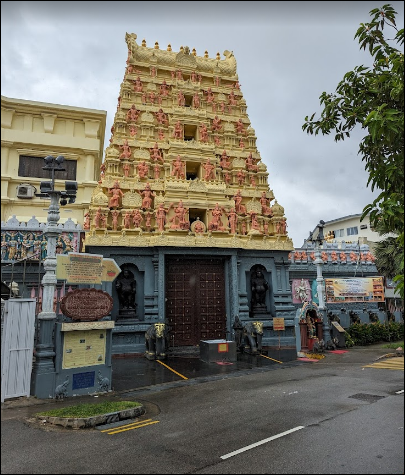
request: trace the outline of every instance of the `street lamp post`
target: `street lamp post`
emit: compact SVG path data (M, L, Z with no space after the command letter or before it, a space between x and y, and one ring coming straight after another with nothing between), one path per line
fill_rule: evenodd
M314 239L312 232L308 240L315 244L315 259L314 264L316 265L317 275L317 283L318 305L318 309L323 321L323 338L325 342L331 340L329 322L325 310L324 282L322 271L323 261L321 255L321 245L323 244L324 238L323 230L325 223L322 219L317 226L318 233Z
M51 171L51 182L41 182L40 187L41 193L36 195L42 198L50 198L50 204L48 210L47 223L44 233L47 240L47 254L43 264L45 272L42 281L43 288L42 303L42 309L38 316L38 330L36 350L31 379L31 394L41 398L52 398L54 394L56 373L55 372L54 330L56 319L56 314L54 310L54 294L57 282L56 275L56 268L57 264L56 253L57 238L62 231L57 225L60 217L59 208L59 201L62 206L68 203L67 198L71 204L76 200L77 182L65 182L66 191L56 191L54 188L55 172L65 170L62 165L64 156L53 157L48 155L45 159L46 164L42 169Z

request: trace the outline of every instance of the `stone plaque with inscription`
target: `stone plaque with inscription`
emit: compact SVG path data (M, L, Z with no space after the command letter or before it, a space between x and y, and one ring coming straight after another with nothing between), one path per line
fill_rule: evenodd
M78 289L66 294L61 301L60 306L62 313L68 317L78 321L92 321L99 320L107 315L111 312L113 305L113 299L108 293L97 289Z

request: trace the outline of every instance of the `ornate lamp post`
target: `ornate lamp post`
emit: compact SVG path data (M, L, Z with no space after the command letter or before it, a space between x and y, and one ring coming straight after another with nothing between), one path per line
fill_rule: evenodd
M331 339L330 332L329 322L325 311L324 288L324 280L322 272L323 261L321 257L321 246L324 240L324 235L323 230L325 223L322 219L317 226L318 233L314 239L312 231L307 241L313 242L315 245L315 259L314 264L316 265L317 273L317 291L319 304L318 306L319 312L322 318L323 324L323 338L325 342Z
M44 234L47 240L47 254L43 265L45 272L42 281L43 289L42 310L38 315L38 330L35 361L33 365L31 384L31 394L41 398L53 397L55 384L54 344L53 335L56 318L56 314L53 307L54 294L57 282L56 275L56 249L57 239L62 230L57 226L60 217L59 208L59 201L62 206L67 204L75 201L77 186L77 182L65 182L66 191L56 191L54 188L55 172L65 170L62 165L64 157L46 156L43 170L51 170L51 181L41 182L40 187L41 193L35 195L44 198L50 198L50 204L48 210L47 223Z

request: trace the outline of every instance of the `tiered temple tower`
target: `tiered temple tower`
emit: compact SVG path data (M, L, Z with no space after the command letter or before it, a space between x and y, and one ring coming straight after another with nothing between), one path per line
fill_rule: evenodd
M122 309L116 299L116 352L139 350L146 323L163 322L169 323L173 346L197 345L201 339L230 338L235 314L243 320L262 319L265 327L265 342L271 345L271 320L281 311L286 318L292 318L288 274L288 253L293 250L293 244L287 233L287 226L284 210L276 201L268 183L268 173L257 149L255 131L251 126L236 72L236 61L232 52L225 51L223 57L198 56L186 46L176 53L169 46L163 51L156 42L153 48L147 47L145 40L138 44L136 35L126 33L128 56L110 140L100 172L99 185L94 191L84 225L87 230L85 245L86 252L99 253L114 258L122 268L129 268L137 284L135 309ZM259 267L269 284L265 304L261 308L252 300L251 279ZM292 344L292 331L286 330L286 343Z

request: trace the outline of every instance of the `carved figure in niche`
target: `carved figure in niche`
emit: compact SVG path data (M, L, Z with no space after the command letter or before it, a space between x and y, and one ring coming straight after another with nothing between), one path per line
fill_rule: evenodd
M241 229L241 233L242 235L246 235L247 233L247 225L245 220L242 221Z
M185 166L184 162L181 159L179 154L176 159L172 163L172 169L171 176L175 176L177 178L185 178L185 171L184 173Z
M162 104L163 98L164 97L160 94L157 95L157 100L160 107Z
M246 213L246 208L245 206L241 204L243 198L240 190L238 190L233 197L235 204L235 209L238 214L242 214Z
M155 92L151 91L149 94L149 98L151 103L154 104L156 100L157 96L156 96Z
M200 107L200 98L197 92L193 95L192 103L193 107L197 109L198 108Z
M140 113L140 111L136 109L136 108L135 104L133 104L127 113L127 121L132 121L136 122L138 120Z
M166 216L173 204L170 204L168 208L164 208L164 204L162 203L161 202L155 212L156 214L156 221L157 223L158 231L163 232L165 229L166 220Z
M115 208L120 206L120 199L124 194L121 189L118 181L117 179L114 183L113 187L108 190L109 194L113 194L109 201L109 207L111 208Z
M134 91L137 92L142 92L143 89L143 85L141 81L139 75L134 82Z
M150 232L152 227L151 218L152 220L153 215L152 213L148 211L145 215L145 227L148 232Z
M128 268L124 268L123 272L117 278L115 286L118 296L121 309L131 309L129 308L136 309L135 297L136 299L136 281L132 272Z
M257 213L253 211L252 211L249 213L251 217L251 229L253 229L257 231L261 231L259 221L258 223L257 217Z
M83 229L87 230L90 229L90 214L88 211L86 214L85 212L84 218Z
M112 228L115 232L117 230L118 226L118 218L120 213L116 210L112 210L114 211L111 211L112 219Z
M160 173L161 167L157 164L155 165L154 166L154 177L157 181L160 177Z
M186 215L189 209L184 207L182 200L180 200L178 206L174 208L175 216L173 216L170 220L173 224L171 225L172 229L180 229L185 230L189 229L190 225L189 221L186 220Z
M228 221L230 229L230 233L235 234L237 229L238 216L235 210L236 209L232 207L230 211L227 216L228 216Z
M166 351L169 346L169 329L165 323L154 323L146 330L145 335L145 342L146 348L145 357L149 360L161 360L166 359Z
M218 88L220 84L220 77L216 76L214 80L215 82L215 84Z
M135 228L140 228L141 224L143 220L143 216L142 215L138 209L134 209L132 213L132 217L133 223Z
M221 208L217 202L216 204L211 213L212 213L212 219L210 223L208 225L208 229L211 231L224 230L224 228L222 222L222 216L224 209L222 206Z
M99 207L94 217L94 224L96 228L104 228L106 220L104 215L101 209L101 207Z
M267 292L269 288L269 285L265 278L261 269L257 269L253 274L251 280L252 304L253 307L266 307L265 301Z
M216 113L217 111L217 107L215 102L213 102L212 105L212 112Z
M160 94L163 96L168 96L169 92L169 87L164 79L163 82L160 86Z
M124 228L126 229L130 229L131 227L131 220L132 216L130 211L127 211L124 216Z
M220 107L221 114L222 113L226 112L225 111L225 103L223 102L221 102L219 107Z
M212 164L209 158L208 158L206 163L202 165L205 171L204 179L207 181L213 179L211 180L215 180L215 172L214 174L215 169L215 165Z
M202 123L200 126L199 130L200 132L200 140L203 142L208 142L208 130L206 125Z
M221 141L219 136L215 135L217 136L214 136L214 141L215 145L219 147L221 145Z
M164 140L165 136L163 131L162 129L158 129L158 139L160 140Z
M123 166L123 173L125 177L128 177L129 176L130 166L128 163L124 163Z
M229 169L229 168L231 164L229 157L230 158L227 154L226 150L225 149L222 153L220 161L220 166L224 169Z
M254 175L253 174L250 178L250 182L251 186L255 188L257 185L256 180Z
M172 80L174 80L176 75L176 71L174 70L172 70L171 73Z
M145 188L141 193L140 193L143 198L142 201L142 208L144 209L148 209L152 208L152 198L156 196L156 194L152 191L149 183L146 183Z
M228 172L227 171L224 175L224 181L225 181L227 185L231 184L232 180L232 175Z
M183 128L179 120L175 123L173 136L174 138L179 139L183 138Z
M191 75L191 77L190 78L192 82L196 82L197 80L197 75L194 70L193 72L192 70Z
M118 97L117 101L118 99L117 110L120 108L121 102L121 96L118 96Z
M213 120L212 125L212 130L215 131L220 131L222 129L221 120L217 115L216 115Z
M152 78L156 77L157 72L155 67L153 65L150 70L150 73Z
M181 70L177 70L176 72L176 76L178 80L183 80L182 70L181 72Z
M267 192L263 191L260 198L260 202L262 207L262 214L265 216L272 216L272 211L269 205L270 200L266 197L266 193Z
M239 186L240 186L244 185L245 181L246 175L242 170L239 170L237 174L237 178Z
M228 97L228 101L230 105L237 105L237 100L235 95L233 91L234 90L232 90L229 95Z
M244 328L241 321L240 320L238 315L236 315L234 321L232 328L233 328L234 332L234 337L236 344L236 349L238 352L242 351L243 344Z
M236 81L234 85L234 88L238 90L240 90L240 86L239 81Z
M150 150L150 156L152 161L156 162L160 161L160 162L164 163L164 159L163 159L161 151L159 149L158 143L155 143L154 147L151 149Z
M254 159L253 158L252 153L251 151L246 159L246 166L249 171L258 171L258 167L257 164L254 163Z
M267 237L269 234L269 225L267 221L266 220L263 224L263 232Z
M123 150L121 154L120 153L120 158L127 159L131 157L131 149L128 143L128 141L129 140L125 139L124 144L119 146L119 148Z
M185 97L182 91L179 91L178 94L178 105L181 106L185 106Z
M243 139L241 138L239 142L239 147L243 150L245 146Z
M242 134L247 135L247 133L244 125L241 118L240 118L236 124L236 129L237 133L241 133Z
M197 217L193 228L195 233L198 234L200 234L204 232L205 230L205 225L201 222L199 217Z
M134 137L137 133L137 127L133 126L130 126L130 133L131 137Z
M214 102L214 94L212 92L212 88L211 90L210 86L206 92L207 96L207 103L209 104Z
M167 126L168 122L167 115L165 114L161 108L156 112L156 118L158 123L161 124L166 124Z
M149 166L144 160L137 165L137 169L139 177L142 178L147 178L149 170Z
M279 234L286 234L286 230L287 224L286 226L286 221L282 220L283 221L278 221L276 224L276 233Z
M315 325L314 320L307 311L306 320L307 324L308 338L315 338L316 336L316 329Z

